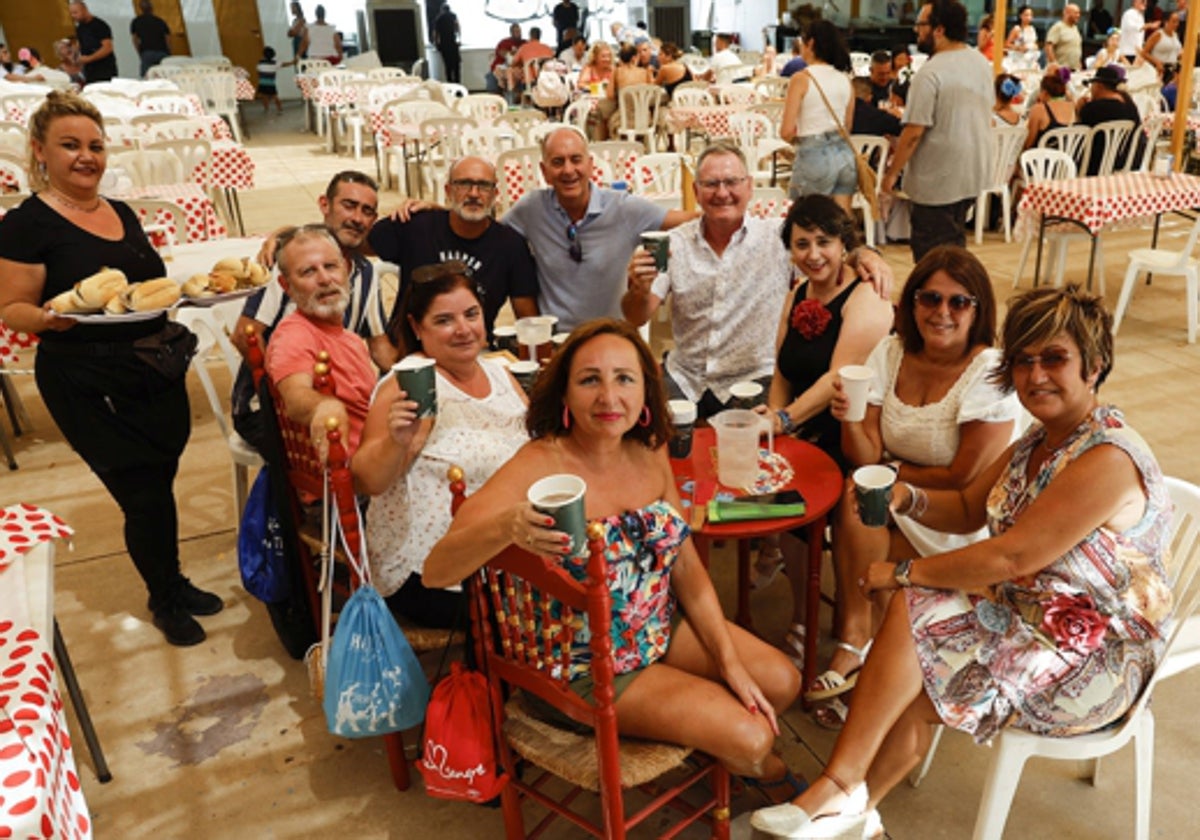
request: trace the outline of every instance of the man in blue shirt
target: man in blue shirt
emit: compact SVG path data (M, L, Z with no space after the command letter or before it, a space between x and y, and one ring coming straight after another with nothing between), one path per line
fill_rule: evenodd
M537 266L539 290L538 306L542 313L558 316L558 329L571 330L583 322L598 317L622 318L620 300L626 289L626 265L643 232L671 228L699 215L698 211L668 210L622 191L596 188L591 182L592 160L586 139L576 129L564 128L549 133L543 140L541 170L548 187L527 193L508 213L503 220L526 238Z

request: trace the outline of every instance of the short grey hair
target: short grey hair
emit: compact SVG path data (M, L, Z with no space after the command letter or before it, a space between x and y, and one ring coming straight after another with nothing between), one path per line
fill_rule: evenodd
M301 226L286 228L277 235L275 253L280 272L286 277L290 277L290 271L285 259L285 250L287 246L295 242L302 242L314 238L323 239L330 243L338 253L342 254L342 249L332 229L323 224L306 224Z
M711 143L703 149L697 159L695 172L699 173L705 161L712 156L722 154L730 154L736 156L744 168L748 169L747 161L744 153L739 146L729 141L719 140Z

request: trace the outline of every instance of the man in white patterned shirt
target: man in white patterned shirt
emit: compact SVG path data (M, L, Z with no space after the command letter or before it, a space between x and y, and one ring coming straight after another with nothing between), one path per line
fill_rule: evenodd
M685 399L696 403L700 419L728 408L731 384L754 379L768 389L775 364L776 331L793 274L790 256L780 240L780 218L760 219L745 214L754 189L742 150L727 142L716 142L707 147L698 158L694 188L702 216L669 231L670 257L667 272L657 273L653 256L639 247L627 266L628 290L620 301L625 318L637 326L646 323L669 294L675 348L666 357L664 377L670 399ZM891 268L875 253L858 250L860 272L887 296L891 283Z

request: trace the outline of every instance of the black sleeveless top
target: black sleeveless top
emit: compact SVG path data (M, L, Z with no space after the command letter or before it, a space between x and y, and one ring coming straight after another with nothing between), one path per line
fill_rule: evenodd
M843 308L850 295L861 281L856 278L825 306L832 317L824 331L811 339L804 337L791 323L790 313L787 332L782 343L777 361L778 372L789 384L788 397L789 401L810 388L830 369L833 354L843 322ZM795 433L798 438L814 444L831 456L845 472L846 466L841 450L841 430L840 425L827 408L803 424ZM804 282L793 298L793 306L806 299L808 282Z

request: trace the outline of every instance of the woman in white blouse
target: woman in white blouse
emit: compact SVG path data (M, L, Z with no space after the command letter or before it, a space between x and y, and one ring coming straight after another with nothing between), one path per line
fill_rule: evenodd
M896 333L880 341L866 363L875 373L864 421L845 421L848 402L837 381L830 412L841 421L842 451L854 467L884 462L897 470L898 479L941 488L962 488L999 455L1012 439L1019 406L1015 395L1006 395L990 378L1001 357L995 347L996 307L987 271L977 258L964 249L946 245L930 251L914 269L901 294L896 319ZM872 606L854 583L872 562L941 553L985 537L986 533L960 535L937 532L899 515L885 528L863 526L857 515L852 481L848 482L844 502L837 508L834 539L838 607L837 648L828 668L805 695L811 701L832 701L853 687L875 629ZM817 721L834 728L844 720L845 707L833 701L818 711Z
M458 613L461 590L426 589L420 579L427 552L449 529L451 497L446 473L451 464L463 467L469 493L479 487L528 439L524 423L528 399L502 364L479 356L487 343L482 304L468 268L457 261L416 269L401 308L405 345L436 362L437 412L433 418L416 418L417 404L401 391L395 376L385 376L377 386L351 468L360 490L373 496L367 516L368 553L375 585L395 612L424 627L452 627Z

